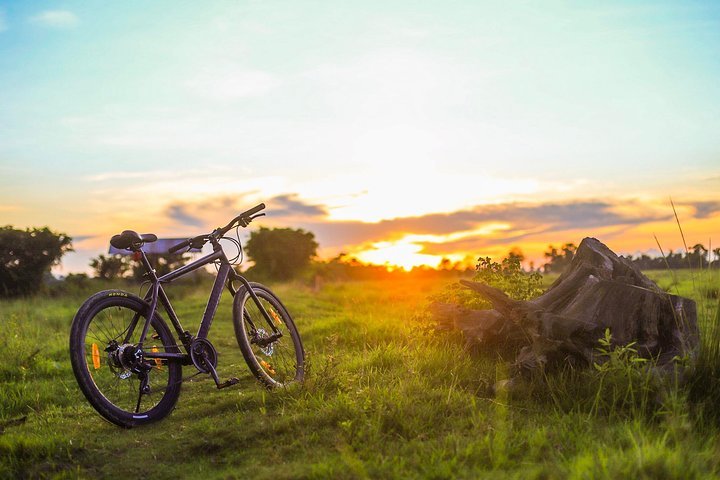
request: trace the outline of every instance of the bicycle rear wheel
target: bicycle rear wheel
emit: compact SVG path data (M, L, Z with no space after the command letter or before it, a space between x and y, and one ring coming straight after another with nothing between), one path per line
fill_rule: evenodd
M266 343L273 333L273 329L266 320L245 286L241 287L235 295L233 316L236 338L248 366L257 379L268 388L284 387L293 382L301 382L304 378L305 356L301 340L294 322L284 305L270 289L258 283L250 283L253 291L271 318L276 329L283 335L270 343Z
M173 337L165 322L156 314L152 320L142 350L136 348L146 319L147 304L136 296L117 290L109 290L95 294L84 303L76 314L71 327L70 344L71 362L75 376L82 391L89 402L104 418L117 425L127 428L160 420L172 410L179 396L182 376L181 362L162 359L146 359L143 355L144 351L179 353Z

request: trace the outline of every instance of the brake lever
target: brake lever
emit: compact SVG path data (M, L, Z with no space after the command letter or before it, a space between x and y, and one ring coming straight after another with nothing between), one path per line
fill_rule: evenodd
M261 213L248 217L244 217L239 220L238 224L244 228L246 227L255 219L262 216L265 216L265 213Z
M201 236L191 239L191 241L189 247L189 249L202 249L202 248L205 244L207 242L208 238L207 236Z

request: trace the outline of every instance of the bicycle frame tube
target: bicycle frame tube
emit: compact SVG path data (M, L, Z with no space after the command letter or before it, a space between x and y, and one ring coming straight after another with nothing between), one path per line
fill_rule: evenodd
M232 268L229 263L223 262L221 264L210 295L197 335L197 338L207 338L208 333L221 298L222 292L225 286L229 273Z
M160 277L157 276L145 253L141 251L141 259L150 277L152 285L145 297L149 304L150 308L139 343L141 349L147 334L152 316L156 310L158 302L162 304L185 348L189 351L191 338L183 328L163 288L161 283L169 283L178 278L211 263L220 260L220 266L197 333L196 338L207 338L211 325L219 304L223 290L226 285L234 297L236 290L227 281L230 276L232 280L239 280L244 286L275 335L279 333L268 313L246 279L233 270L220 245L215 242L213 253L181 267ZM131 324L128 335L131 336L136 324ZM147 353L148 358L157 356Z
M180 277L218 260L225 264L229 265L223 251L217 248L214 252L191 263L183 266L160 277L157 276L145 253L141 250L141 260L148 273L152 285L145 296L145 300L149 303L150 309L140 338L139 345L141 348L146 336L152 315L156 310L158 302L162 304L184 346L189 350L189 338L173 308L166 293L162 287L162 283L169 283ZM131 324L128 335L131 336L136 325ZM215 310L205 313L214 316ZM214 308L217 308L217 301ZM217 277L216 282L220 279Z

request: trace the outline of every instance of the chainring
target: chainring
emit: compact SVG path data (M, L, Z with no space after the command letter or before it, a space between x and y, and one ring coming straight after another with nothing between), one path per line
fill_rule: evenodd
M218 357L217 352L211 342L205 338L196 338L192 340L190 347L190 357L195 367L202 373L209 373L217 367L217 363Z

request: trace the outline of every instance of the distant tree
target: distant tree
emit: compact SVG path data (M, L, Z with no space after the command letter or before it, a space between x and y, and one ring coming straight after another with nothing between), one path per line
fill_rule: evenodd
M443 257L439 263L437 267L438 270L443 270L447 271L452 270L453 266L452 262L449 258Z
M548 251L543 254L549 261L544 266L545 273L561 273L569 266L577 249L576 245L572 243L566 243L559 249L550 244L548 247Z
M703 268L704 266L708 250L704 245L698 243L694 245L691 249L691 251L687 254L689 266L692 268Z
M520 248L516 247L512 247L507 256L506 259L511 262L516 262L520 264L525 260L525 256Z
M312 258L316 256L318 244L314 239L314 234L301 229L279 228L270 229L262 227L258 230L252 232L245 246L249 258L254 261L253 272L268 278L278 280L285 280L293 278L310 265Z
M129 260L129 257L117 254L106 256L101 254L98 257L91 260L90 265L94 272L95 277L108 280L111 280L122 277L131 267Z
M59 262L60 258L67 252L72 250L72 238L62 233L56 233L45 227L41 229L36 228L23 230L16 229L11 226L0 227L0 295L5 297L31 294L37 292L41 287L44 275L49 272L51 267Z
M89 283L89 276L85 273L70 273L65 277L64 282L66 284L78 287L86 287Z

